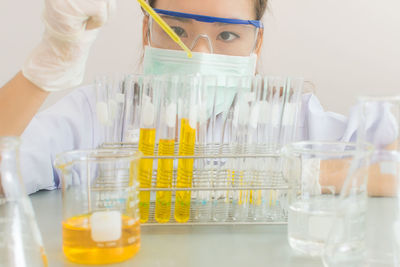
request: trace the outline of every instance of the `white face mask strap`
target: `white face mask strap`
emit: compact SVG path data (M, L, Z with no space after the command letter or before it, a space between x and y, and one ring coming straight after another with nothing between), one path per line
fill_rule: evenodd
M212 42L211 41L208 35L204 34L199 34L192 43L190 47L190 50L193 50L196 45L200 39L201 38L202 38L206 39L210 50L211 55L212 54L214 53L213 48Z

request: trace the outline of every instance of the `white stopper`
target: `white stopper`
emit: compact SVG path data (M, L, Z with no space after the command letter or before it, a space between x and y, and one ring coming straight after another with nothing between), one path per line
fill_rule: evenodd
M108 103L108 107L109 117L110 122L114 120L115 120L116 117L118 112L117 113L118 107L118 105L116 101L112 99L109 99Z
M250 115L250 126L255 129L256 128L257 128L259 120L261 106L262 105L258 102L253 105Z
M103 102L98 102L96 105L96 112L99 122L103 125L108 125L109 121L108 107L107 103Z
M208 117L207 114L207 106L208 105L204 104L200 106L198 117L199 119L199 123L202 124L206 122Z
M90 218L91 230L91 237L93 241L98 242L107 242L119 240L121 238L122 230L122 219L120 211L104 211L102 212L96 212L92 214Z
M270 106L267 101L261 101L259 102L260 106L260 113L259 122L264 124L268 123L270 116Z
M144 106L142 108L142 122L144 127L153 127L154 121L155 110L154 105L150 102L146 101L144 104Z
M279 104L273 104L272 109L272 113L271 122L273 126L278 126L280 123L281 114L280 111L281 111L280 106Z
M285 107L282 124L285 125L293 125L295 120L296 104L291 103L287 103Z
M196 129L197 124L197 120L198 110L197 106L192 106L194 107L191 107L189 115L189 124L191 128Z
M238 123L243 126L246 125L249 119L250 113L250 109L247 102L243 101L241 101L240 104L239 119Z
M120 103L124 103L125 101L125 95L121 93L117 93L116 96L116 102Z
M166 111L166 123L168 127L172 128L176 126L176 122L177 112L176 104L175 103L171 103L167 106Z

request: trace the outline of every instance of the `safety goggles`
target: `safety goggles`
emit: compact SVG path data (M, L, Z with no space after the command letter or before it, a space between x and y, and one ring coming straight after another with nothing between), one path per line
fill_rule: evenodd
M253 53L257 45L260 28L264 28L262 22L257 20L246 20L222 18L184 13L158 9L154 9L176 33L191 51L196 51L235 56L248 56ZM151 46L159 48L177 50L181 49L150 16L149 21L149 42Z

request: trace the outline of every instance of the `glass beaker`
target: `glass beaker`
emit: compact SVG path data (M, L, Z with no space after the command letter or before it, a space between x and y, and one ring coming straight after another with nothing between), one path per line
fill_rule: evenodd
M339 202L340 192L344 185L347 175L350 170L360 176L366 176L367 172L366 164L371 153L372 149L372 145L338 142L300 142L287 145L283 149L283 163L284 177L288 180L290 188L289 195L288 232L288 240L291 247L300 254L311 256L321 256L327 237L334 223L338 225L344 223L343 221L335 222L335 214L336 208ZM362 164L352 166L352 162L356 159L362 159ZM361 227L357 222L352 222L351 227ZM358 199L362 199L362 195L354 194Z
M134 256L140 248L140 232L137 190L138 183L137 178L139 155L127 150L110 150L71 151L58 155L55 162L62 181L63 203L63 220L62 224L63 234L63 252L69 260L82 264L106 264L124 261Z
M352 170L347 179L346 186L341 193L341 201L336 212L336 220L345 222L339 227L336 223L329 236L323 257L324 264L331 267L342 266L400 266L400 142L399 126L400 120L400 97L361 97L359 104L359 127L357 133L357 142L371 142L376 146L368 166L368 175L362 176ZM361 199L357 198L353 192L359 192ZM365 163L356 161L354 165L359 166ZM354 222L357 222L358 227L353 227Z
M49 266L43 245L39 229L37 225L33 209L29 197L26 195L22 181L19 174L18 158L17 154L19 143L17 138L8 137L0 138L0 266L20 267L37 266Z

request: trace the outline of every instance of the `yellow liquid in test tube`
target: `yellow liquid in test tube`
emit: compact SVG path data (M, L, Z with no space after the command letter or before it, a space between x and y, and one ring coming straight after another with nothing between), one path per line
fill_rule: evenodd
M83 215L70 218L62 223L63 235L63 249L64 253L68 259L76 263L83 264L106 264L124 261L134 256L140 250L140 225L138 221L126 216L122 216L122 229L120 238L117 240L109 242L97 242L93 241L92 237L90 221L90 215Z
M188 119L182 119L181 122L180 140L179 147L179 156L187 156L194 155L195 142L196 138L196 130L191 127ZM175 199L175 212L174 216L176 221L183 223L189 221L190 213L191 191L177 191ZM177 188L190 188L192 185L193 169L194 159L178 159Z
M171 210L171 199L172 191L157 191L156 195L156 199L155 218L159 223L165 223L170 220ZM173 159L158 159L157 182L157 188L171 188L172 186L173 172L174 168L173 163ZM159 142L158 155L163 156L170 156L174 155L174 150L175 140L161 139Z
M139 149L145 156L149 156L154 155L154 150L156 133L156 129L140 129L139 145ZM139 166L139 180L140 188L151 188L151 184L153 168L153 159L140 159ZM140 191L139 194L139 202L140 220L142 223L147 222L149 217L150 197L150 191Z

